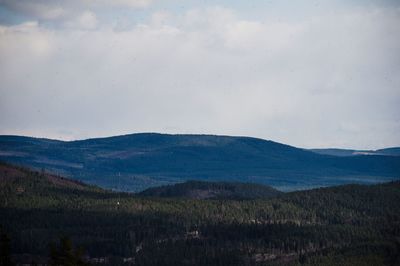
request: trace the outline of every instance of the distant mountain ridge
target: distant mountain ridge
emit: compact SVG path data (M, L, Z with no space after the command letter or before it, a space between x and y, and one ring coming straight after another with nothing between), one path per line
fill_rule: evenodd
M200 199L234 199L238 200L245 199L265 199L275 197L281 195L283 193L269 186L248 183L226 182L215 182L193 181L187 181L187 182L164 186L151 188L144 190L138 195L145 196L167 198L177 198Z
M340 149L335 148L319 149L309 149L312 151L319 154L329 155L336 156L347 156L368 155L375 155L396 156L400 156L400 147L391 147L393 148L389 148L374 150L362 150Z
M15 136L0 136L0 160L12 163L41 169L110 189L136 192L151 187L183 182L190 180L242 182L270 185L281 190L293 190L350 183L374 183L400 179L400 157L381 155L339 157L321 154L279 143L256 138L206 135L175 135L151 133L139 133L129 135L73 141L64 141Z

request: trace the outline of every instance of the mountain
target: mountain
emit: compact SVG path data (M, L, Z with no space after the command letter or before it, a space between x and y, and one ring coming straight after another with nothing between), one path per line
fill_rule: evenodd
M0 226L1 262L7 255L18 265L49 264L49 254L52 258L62 255L64 264L73 265L85 264L67 263L75 255L95 265L294 265L400 265L400 233L399 229L400 213L400 181L374 185L347 185L286 193L269 199L239 200L214 199L206 200L179 198L163 198L115 192L85 185L66 178L0 163ZM246 186L238 185L235 193L248 190ZM77 252L72 252L72 247L81 247ZM55 245L61 238L64 245Z
M379 155L396 156L400 156L400 147L394 147L392 148L381 149L375 150L361 150L341 149L334 148L322 149L311 149L309 150L319 154L320 154L336 156L347 156L368 155Z
M72 194L78 194L82 196L95 193L106 192L100 188L94 186L88 185L76 180L72 180L67 178L46 173L39 171L33 171L27 168L22 167L18 167L4 163L0 163L0 197L5 205L2 207L13 207L12 202L16 201L17 198L21 198L22 196L31 198L31 200L25 203L26 208L33 204L37 204L39 198L48 197L59 197L63 198L68 197Z
M376 153L382 155L383 155L400 156L400 147L392 147L394 148L389 148L376 150Z
M340 157L321 154L270 141L255 138L205 135L174 135L150 133L143 133L120 136L73 141L63 141L16 136L0 136L0 160L34 168L65 176L88 183L115 190L140 191L150 187L177 183L189 180L240 182L266 184L284 191L350 183L371 183L388 181L400 178L400 157L379 155Z
M204 199L265 199L278 196L283 193L269 186L246 183L222 182L188 181L188 182L146 189L146 190L138 194L142 196L173 198Z
M4 187L11 184L17 188L17 192L23 193L28 192L33 186L38 187L44 190L49 189L69 189L79 191L97 191L101 189L83 183L79 181L66 178L59 176L54 175L47 173L37 171L33 171L29 169L22 167L18 167L3 163L0 162L0 186L2 190Z

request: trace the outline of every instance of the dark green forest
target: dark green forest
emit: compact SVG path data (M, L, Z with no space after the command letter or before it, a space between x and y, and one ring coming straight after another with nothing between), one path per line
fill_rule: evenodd
M272 198L264 199L241 199L229 198L203 199L152 197L135 194L113 192L45 173L0 163L0 186L1 266L25 263L35 265L47 263L51 265L286 265L400 265L400 181L374 185L349 185L287 193L279 193Z
M173 185L167 185L159 187L150 188L138 193L141 196L168 198L210 199L235 199L239 200L248 199L263 199L275 197L283 193L269 186L258 184L231 182L216 182L194 181L195 180L182 183L178 183Z

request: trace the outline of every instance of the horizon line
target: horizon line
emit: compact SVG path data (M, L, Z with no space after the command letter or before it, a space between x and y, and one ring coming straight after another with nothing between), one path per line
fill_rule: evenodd
M400 143L399 145L383 147L375 149L355 148L341 148L332 146L326 147L321 147L305 148L293 145L286 143L260 137L256 137L247 135L229 135L223 134L201 133L164 133L152 131L142 132L138 132L122 134L113 135L99 136L77 139L67 139L59 138L45 137L29 135L2 134L0 134L0 137L17 137L38 139L54 141L65 142L74 142L91 140L96 139L104 139L116 137L121 137L135 135L147 134L177 136L209 136L220 137L243 138L250 138L273 142L297 148L306 150L321 149L332 149L343 150L366 151L376 151L384 149L393 148L400 148Z

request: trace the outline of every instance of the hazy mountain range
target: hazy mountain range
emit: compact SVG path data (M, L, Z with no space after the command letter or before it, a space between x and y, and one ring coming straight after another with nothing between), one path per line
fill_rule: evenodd
M107 188L129 191L140 191L150 187L183 182L189 180L247 182L270 185L281 190L292 190L349 183L373 183L400 179L400 161L399 148L386 149L372 152L357 153L356 151L332 149L318 150L307 150L257 138L204 135L174 135L150 133L142 133L120 136L73 141L64 141L16 136L0 136L0 160L43 170Z
M391 148L382 149L374 150L362 150L342 149L333 148L327 149L311 149L311 151L321 154L331 155L336 156L347 156L368 155L379 155L396 156L400 156L400 147L395 147Z

